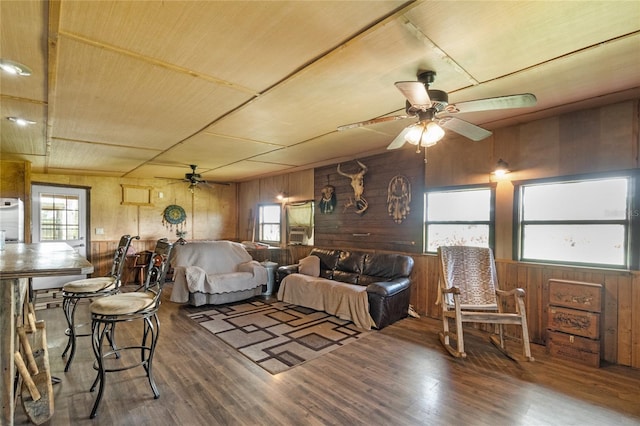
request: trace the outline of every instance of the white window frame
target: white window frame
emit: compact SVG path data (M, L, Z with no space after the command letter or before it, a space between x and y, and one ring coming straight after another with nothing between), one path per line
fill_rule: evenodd
M282 240L282 205L278 203L267 203L263 204L258 204L258 241L266 243L276 244L280 244ZM264 216L263 212L265 208L277 208L279 212L278 218L278 222L267 222L263 220ZM277 240L269 240L264 237L265 234L264 229L264 225L272 226L277 224L279 239Z
M638 247L640 241L632 240L633 230L639 228L638 224L640 214L633 206L634 200L638 200L637 172L622 172L559 177L519 182L514 184L514 204L516 216L514 223L514 244L514 257L520 261L539 263L564 264L588 267L597 267L617 269L638 269L639 258L638 253ZM621 178L627 180L626 209L624 216L618 215L603 219L588 218L536 220L525 220L526 198L526 188L541 185L558 185L587 182L598 182ZM623 260L620 264L601 262L567 260L567 258L547 259L529 258L525 256L525 227L538 225L545 226L564 226L581 227L598 226L623 226Z
M488 247L494 249L495 229L495 184L471 185L448 187L441 187L426 191L424 197L423 243L423 253L435 253L437 250L429 250L429 227L432 225L483 225L488 226L488 236L487 234ZM482 213L489 219L465 220L434 220L428 217L429 213L429 195L437 193L468 193L471 191L489 191L489 211Z

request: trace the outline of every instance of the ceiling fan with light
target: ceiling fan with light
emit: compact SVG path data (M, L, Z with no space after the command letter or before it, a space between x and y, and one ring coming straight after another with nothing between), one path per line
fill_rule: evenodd
M535 105L537 100L535 95L528 93L473 100L452 104L448 104L448 94L443 91L429 88L435 79L436 73L432 71L420 71L417 76L418 81L402 81L394 83L406 99L406 114L375 118L375 119L349 124L338 127L339 131L350 129L383 122L411 118L417 118L417 122L406 127L390 144L387 149L397 149L401 147L407 142L414 145L426 147L434 145L444 136L444 128L455 132L474 141L479 141L490 136L492 132L454 116L463 113L503 109L529 107Z
M185 173L185 177L183 179L167 178L161 178L164 179L177 180L189 183L188 189L193 193L196 188L201 184L207 185L209 186L213 184L230 186L230 183L226 182L217 182L204 180L200 174L196 172L197 165L190 165L191 173Z

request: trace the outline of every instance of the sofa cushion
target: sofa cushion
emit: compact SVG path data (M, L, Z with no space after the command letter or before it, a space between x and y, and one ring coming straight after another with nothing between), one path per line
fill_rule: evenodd
M359 284L359 278L363 268L363 265L366 254L361 252L356 252L342 251L339 256L336 268L333 274L333 279L337 281L353 284Z
M313 255L311 255L300 260L299 262L298 273L314 277L320 277L320 257Z
M380 278L385 278L391 280L404 277L408 277L411 273L413 266L413 258L404 255L394 254L369 253L365 258L363 270L363 275L369 278L362 277L364 281L368 281L367 284L371 282L372 277L377 277L376 281L380 281ZM359 284L365 284L363 281Z

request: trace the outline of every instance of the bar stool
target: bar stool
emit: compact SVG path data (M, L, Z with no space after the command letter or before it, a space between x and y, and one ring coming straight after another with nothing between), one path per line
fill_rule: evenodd
M67 372L70 367L76 351L76 337L91 336L91 333L78 334L76 330L84 324L75 325L75 313L78 302L81 300L101 297L117 293L119 291L123 269L127 252L132 240L141 238L138 236L132 237L129 235L122 236L114 253L114 257L111 269L110 276L90 278L72 281L65 284L62 289L63 301L63 309L68 327L65 332L68 337L68 342L61 356L64 357L70 349L64 371Z
M173 246L166 238L158 241L148 264L144 285L135 291L116 294L95 300L90 306L92 321L92 336L93 348L96 359L93 367L97 372L96 377L90 389L92 393L99 384L98 392L89 418L95 418L104 390L106 373L126 370L139 366L144 368L155 399L159 398L159 393L153 377L152 362L158 339L160 328L157 313L161 302L160 298L169 265L169 257ZM117 323L136 321L143 320L142 338L140 345L133 345L115 348L107 352L103 352L104 341L109 335ZM123 353L129 350L133 350L139 354L137 360L128 365Z

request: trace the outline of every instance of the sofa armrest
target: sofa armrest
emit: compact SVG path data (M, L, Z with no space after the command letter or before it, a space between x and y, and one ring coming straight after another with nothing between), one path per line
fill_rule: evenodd
M298 273L299 269L299 265L297 264L293 264L295 265L288 265L280 266L276 271L276 283L280 283L285 277L294 273Z
M236 270L239 272L247 272L251 273L256 281L260 284L264 284L268 281L268 276L267 269L257 261L253 260L238 264Z
M388 281L384 281L376 282L372 283L367 286L367 293L372 294L376 294L380 296L385 297L392 296L403 290L407 289L410 285L410 278L399 278L394 280Z

